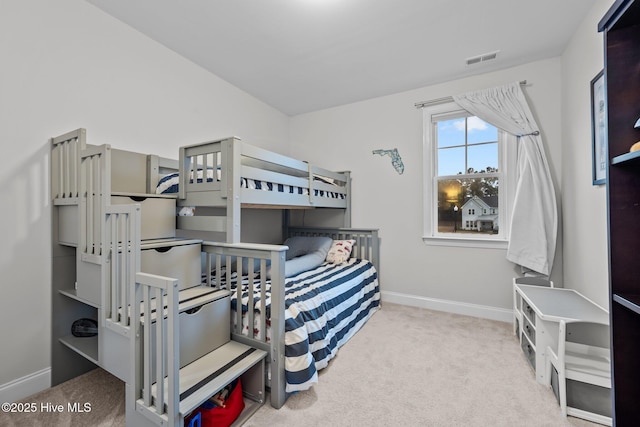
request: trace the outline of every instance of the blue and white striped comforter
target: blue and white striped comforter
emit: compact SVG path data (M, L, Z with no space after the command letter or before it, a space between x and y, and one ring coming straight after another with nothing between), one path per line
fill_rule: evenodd
M286 389L288 393L307 389L318 382L318 370L325 368L341 346L353 336L379 307L380 296L376 270L370 262L353 258L342 264L326 264L285 280L285 365ZM254 291L254 305L256 312L262 312L259 284L257 282ZM243 278L242 311L246 313L248 306L247 278ZM257 313L253 328L253 337L261 337L263 332L259 330L260 319ZM266 309L268 319L270 314L270 284L268 283L266 293L267 304ZM246 314L243 316L243 334L248 334ZM235 291L231 302L232 310L236 311L237 301ZM236 280L232 279L231 289L235 290ZM267 319L267 342L270 337Z

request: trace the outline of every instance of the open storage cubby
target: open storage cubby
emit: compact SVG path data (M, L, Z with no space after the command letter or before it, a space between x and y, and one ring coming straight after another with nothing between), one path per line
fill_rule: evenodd
M58 243L58 227L52 226L52 354L52 375L51 379L52 385L56 385L95 368L98 364L98 337L88 337L82 338L74 337L71 332L71 327L74 321L80 318L98 319L98 308L77 297L75 290L76 274L76 248ZM58 207L54 206L52 213L53 224L57 224L59 212Z
M606 96L607 100L607 128L609 165L607 174L608 223L612 367L613 417L614 425L624 426L636 425L639 418L638 401L640 390L640 285L635 267L640 246L640 157L640 152L629 152L632 145L640 140L640 128L633 127L640 116L640 2L631 0L617 0L600 22L598 28L604 35Z

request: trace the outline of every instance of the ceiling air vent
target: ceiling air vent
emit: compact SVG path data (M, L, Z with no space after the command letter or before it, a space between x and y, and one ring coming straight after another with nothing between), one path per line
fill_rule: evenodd
M499 51L495 51L493 52L487 53L480 55L472 57L466 59L466 65L472 65L481 63L493 60L495 60Z

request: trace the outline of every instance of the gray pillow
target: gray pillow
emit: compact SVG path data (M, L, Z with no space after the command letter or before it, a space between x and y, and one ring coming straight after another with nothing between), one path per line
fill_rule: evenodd
M332 243L331 237L319 236L310 237L302 236L296 236L287 239L283 244L289 247L286 255L285 270L285 277L291 277L319 266L325 261L328 251Z
M332 243L332 238L325 236L314 236L310 237L306 236L296 236L288 238L287 240L282 244L289 247L286 256L286 260L288 260L318 251L324 252L325 258Z
M285 262L285 277L291 277L320 266L325 260L325 259L319 251L315 252L298 257L292 259Z

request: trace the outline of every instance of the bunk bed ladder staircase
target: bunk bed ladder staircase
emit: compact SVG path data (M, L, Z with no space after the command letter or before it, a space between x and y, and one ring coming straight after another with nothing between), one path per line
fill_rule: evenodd
M228 382L250 370L253 384L249 388L257 403L243 417L248 417L263 403L265 351L234 342L229 343L229 334L221 349L182 360L181 345L190 346L180 341L180 288L178 279L142 272L141 253L141 204L110 204L111 179L108 173L111 169L111 147L107 145L78 148L78 218L80 232L77 254L78 281L81 295L99 306L99 360L102 367L126 382L127 424L139 426L183 426L184 418ZM199 366L196 372L192 370L183 375L191 379L198 377L198 381L181 392L181 369L187 366ZM215 298L226 308L222 313L226 322L229 317L229 299L219 298L228 293L220 290ZM231 367L217 378L212 373L211 369L222 361Z
M181 426L178 385L179 371L178 280L140 272L140 206L136 204L106 206L103 227L106 231L104 240L106 251L103 258L105 264L102 289L103 295L102 326L128 339L128 351L120 355L123 361L129 361L127 384L127 405L154 425L165 426ZM156 325L149 333L143 333L144 325ZM159 378L165 380L152 381Z

